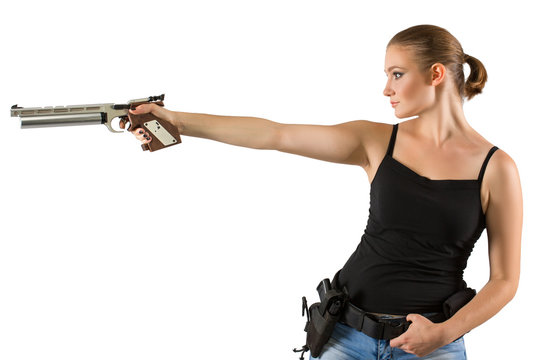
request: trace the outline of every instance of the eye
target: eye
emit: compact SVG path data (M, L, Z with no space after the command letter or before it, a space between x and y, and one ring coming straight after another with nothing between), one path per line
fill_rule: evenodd
M393 72L394 77L397 79L402 78L400 77L404 74L403 73L397 72Z

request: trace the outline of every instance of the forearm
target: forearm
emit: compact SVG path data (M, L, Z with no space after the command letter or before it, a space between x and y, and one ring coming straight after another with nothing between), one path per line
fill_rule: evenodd
M465 306L449 319L443 323L445 336L448 343L458 338L486 321L492 317L498 312L512 299L518 286L509 281L500 279L495 280L490 280L474 298Z
M233 145L257 149L276 149L279 136L279 128L282 124L261 118L253 117L228 116L214 115L198 113L175 112L175 121L182 135L204 138L213 140Z

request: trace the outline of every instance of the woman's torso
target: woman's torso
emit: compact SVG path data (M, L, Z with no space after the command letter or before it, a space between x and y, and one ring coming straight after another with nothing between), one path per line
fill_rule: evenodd
M375 150L380 148L376 140L371 144L370 163L380 156L376 171L371 167L365 167L371 184L369 218L361 243L342 269L339 280L351 293L352 302L367 311L400 314L438 311L444 299L464 286L462 276L468 258L476 241L485 227L485 205L488 199L480 197L483 175L490 157L496 148L479 137L467 136L468 141L457 142L453 149L443 151L429 148L417 142L412 134L407 132L406 125L400 124L400 128L391 125L381 126L382 132L388 132L372 139L383 139L382 156ZM427 174L429 165L432 172Z

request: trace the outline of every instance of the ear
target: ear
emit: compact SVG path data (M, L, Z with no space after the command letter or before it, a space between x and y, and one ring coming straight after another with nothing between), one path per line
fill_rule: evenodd
M439 63L436 63L431 66L430 71L430 79L431 85L436 86L440 84L444 79L446 75L446 68L443 64Z

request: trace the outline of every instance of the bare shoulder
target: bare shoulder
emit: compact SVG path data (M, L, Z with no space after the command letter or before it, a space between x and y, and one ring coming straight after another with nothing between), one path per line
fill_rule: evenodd
M512 157L502 149L498 148L493 154L489 161L484 174L484 180L490 183L495 184L504 179L504 178L508 179L513 178L518 179L519 177L517 165Z
M489 204L498 197L521 197L521 186L519 174L517 166L513 158L503 150L499 148L492 155L485 170L483 181L488 189L489 199L488 205Z
M392 130L393 125L369 120L357 120L338 125L348 130L349 133L357 137L357 143L361 145L353 154L351 157L351 162L366 169L373 163L378 163L380 157L384 155Z
M367 174L369 183L371 183L379 165L382 161L386 153L393 129L393 124L390 124L372 121L368 121L366 125L365 137L363 140L366 159L363 167Z

